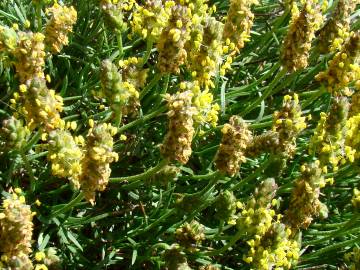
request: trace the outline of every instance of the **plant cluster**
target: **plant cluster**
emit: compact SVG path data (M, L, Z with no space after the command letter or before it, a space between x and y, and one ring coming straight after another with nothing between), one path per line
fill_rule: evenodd
M261 0L121 0L3 0L0 4L0 269L16 270L79 269L153 269L176 270L254 269L267 270L306 269L360 269L360 183L359 179L360 149L360 47L359 0L289 0L279 1Z

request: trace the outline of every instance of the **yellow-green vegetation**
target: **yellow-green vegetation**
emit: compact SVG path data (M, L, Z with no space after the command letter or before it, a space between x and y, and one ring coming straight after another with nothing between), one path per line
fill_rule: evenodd
M17 0L1 0L0 9L0 270L118 269L215 270L360 269L360 53L360 0Z

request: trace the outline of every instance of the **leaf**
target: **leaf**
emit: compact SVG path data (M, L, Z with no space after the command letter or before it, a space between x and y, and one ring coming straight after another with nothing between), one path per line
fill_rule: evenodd
M135 262L137 257L137 250L133 250L132 254L132 258L131 265L134 265Z
M73 234L69 231L68 230L67 235L70 241L74 243L82 252L83 250L83 249L79 242L78 242Z

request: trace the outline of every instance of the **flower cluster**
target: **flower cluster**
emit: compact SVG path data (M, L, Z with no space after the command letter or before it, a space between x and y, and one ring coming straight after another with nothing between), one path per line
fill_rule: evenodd
M247 124L241 118L233 115L230 119L228 124L225 124L221 131L222 133L222 139L218 151L216 155L215 162L217 168L220 172L228 174L230 176L234 176L239 170L241 163L246 162L245 155L245 151L250 141L251 141L252 135L248 128Z
M356 187L353 192L353 197L351 201L353 206L354 206L355 209L360 210L360 192Z
M68 130L63 130L57 129L49 133L48 144L48 158L52 164L51 168L52 170L52 174L56 176L66 178L70 178L75 187L80 188L79 180L79 176L81 175L81 161L83 157L83 153L81 149L78 144L83 143L84 139L81 136L74 139L74 138Z
M117 67L109 60L105 60L102 62L101 71L102 74L101 79L101 83L102 87L99 96L106 98L116 116L118 116L128 112L128 107L134 107L132 104L135 104L135 108L138 103L139 93L133 84L129 81L123 81L122 75L119 71Z
M350 33L350 17L351 13L355 10L357 0L339 0L333 13L322 29L319 32L319 51L324 54L335 51L340 49L342 44L348 37Z
M235 49L238 51L244 47L245 42L249 41L250 35L250 31L253 24L254 15L251 11L251 6L255 4L259 4L257 0L231 0L229 9L226 18L223 35L223 40L229 40L229 43L235 44Z
M359 134L360 124L360 113L349 118L346 122L346 128L345 149L347 158L351 161L358 160L360 157L360 139L358 135Z
M296 149L296 139L303 129L304 130L306 128L305 117L300 116L302 113L301 108L297 94L294 94L293 97L288 95L284 96L281 110L274 113L272 131L278 133L278 145L275 145L276 149L274 149L277 154L283 153L283 155L291 157L294 153Z
M168 131L160 148L163 155L171 160L175 160L180 162L183 164L187 163L192 152L191 145L194 133L193 121L193 117L196 113L196 109L192 105L192 99L193 95L190 91L186 91L171 96L167 94L166 98L168 102L168 106L169 110L168 115L169 118Z
M325 181L322 175L322 170L319 165L320 165L320 161L315 161L315 162L301 166L301 170L302 174L300 178L296 180L294 188L291 195L289 206L285 213L284 220L287 225L295 232L299 229L302 228L306 229L312 222L314 216L319 216L324 206L319 199L320 192L320 188L325 186Z
M141 67L142 59L134 57L129 58L124 60L119 60L119 65L122 77L123 82L127 85L132 88L132 85L135 89L135 92L130 96L126 106L123 107L122 112L124 116L131 116L136 114L140 105L139 98L139 94L140 89L144 87L146 83L146 80L148 76L148 69L143 68ZM134 89L130 90L134 91Z
M218 220L223 221L230 221L235 215L237 207L237 203L236 198L233 193L233 192L227 190L223 190L218 196L215 202L215 212L216 210L215 216Z
M141 58L134 57L130 57L130 58L123 60L119 60L119 65L122 76L123 81L126 81L132 84L137 89L139 89L145 86L147 77L148 75L148 69L145 69L141 67Z
M165 269L175 269L188 270L192 270L189 266L185 255L178 246L174 245L173 245L171 249L166 250L164 254L165 265Z
M223 30L223 24L215 19L214 17L207 17L202 28L202 32L201 39L202 41L200 46L190 51L188 65L194 79L198 81L201 86L205 86L205 88L213 88L214 84L211 79L216 73L222 60L221 58L223 51L222 42L222 38L221 34Z
M60 113L63 109L63 102L62 97L56 94L54 90L48 90L45 79L40 77L34 77L25 84L20 85L19 92L14 92L14 99L11 101L15 104L19 100L20 106L20 110L25 116L28 126L32 129L38 127L43 127L48 132L57 128L62 128L64 125L64 121L60 118Z
M180 66L186 63L187 53L185 47L186 42L190 39L191 14L191 10L185 6L180 5L176 5L171 8L171 13L168 24L163 30L160 36L158 41L157 48L159 53L157 65L161 73L180 73Z
M72 30L73 26L76 22L77 18L77 14L76 10L72 7L63 6L55 2L53 6L45 11L50 17L50 18L46 26L45 33L45 43L52 53L59 53L62 49L62 47L68 45L68 35Z
M126 29L127 25L127 24L124 20L124 12L130 11L134 6L137 2L134 0L119 1L117 0L101 0L100 2L100 6L102 10L105 15L106 23L107 21L108 25L116 31L121 32Z
M187 223L187 222L175 231L175 236L176 240L179 244L181 246L185 248L190 251L195 251L197 246L201 244L201 243L205 238L204 230L205 230L204 226L198 222L194 220L189 223Z
M292 13L292 17L288 32L284 40L281 56L281 60L284 67L290 72L302 69L308 66L308 62L309 52L311 48L311 43L315 36L315 33L320 27L324 18L319 10L319 6L316 5L314 1L307 0L304 5L300 13L295 3L293 3Z
M12 52L15 59L14 64L21 83L25 83L35 77L44 78L44 71L43 71L45 63L45 48L44 41L45 37L42 33L22 32L18 32L18 40L17 44Z
M104 123L96 125L89 130L86 140L86 149L82 163L82 172L79 178L79 182L86 199L93 204L95 200L95 191L104 191L108 183L111 171L109 164L118 160L118 154L113 151L113 137L118 130L109 124Z
M309 153L313 155L316 154L320 162L320 167L331 165L334 171L337 171L339 163L343 158L345 149L344 140L345 142L346 121L349 108L349 104L346 97L334 97L332 105L328 114L322 112L320 115L320 120L314 132L314 134L310 140ZM325 173L327 170L325 167Z
M247 148L246 151L246 156L253 157L255 157L263 153L269 152L270 153L275 153L278 148L279 144L279 133L271 130L262 134L254 136Z
M305 117L300 116L302 113L297 93L292 96L294 97L288 95L284 96L281 110L274 112L272 130L266 132L260 135L254 136L247 148L246 153L249 157L255 157L263 153L271 153L277 156L281 160L285 160L292 157L294 155L296 148L296 139L306 127Z
M360 48L360 31L350 34L350 36L343 45L340 51L336 53L333 59L329 61L328 67L326 71L320 72L316 77L317 80L325 86L330 93L340 93L340 95L343 90L345 94L349 83L356 80L360 78L360 68L358 64L356 64L356 60L359 54Z
M351 102L349 112L349 117L355 116L356 115L360 113L360 92L358 91L352 95L351 98Z
M158 41L163 30L167 25L171 14L171 10L175 3L174 1L165 1L165 3L161 0L147 0L144 5L137 5L133 13L133 17L131 23L133 34L137 33L145 39L147 39L151 42L156 42Z
M21 150L25 145L30 135L30 131L27 127L23 125L22 121L15 118L15 117L11 117L2 121L2 126L0 129L0 136L1 140L0 145L2 149L11 150Z
M10 64L11 53L15 48L17 44L17 39L18 37L16 32L14 28L8 28L10 27L0 25L0 60L4 63L8 65Z
M356 247L354 247L352 251L345 254L345 260L347 267L346 269L352 270L356 270L359 269L360 265L360 248Z
M258 238L247 241L250 249L244 260L249 263L250 261L253 268L261 270L276 269L291 269L295 265L300 256L300 246L298 242L291 237L291 230L281 223L272 223L271 227L261 239Z
M207 90L202 91L197 80L193 82L184 82L180 83L180 90L185 91L191 92L193 96L192 101L193 106L196 108L196 112L193 117L196 126L203 126L209 124L212 126L216 126L218 119L218 113L220 109L219 105L213 102L213 97L212 93Z
M249 200L246 205L240 213L237 219L237 227L239 231L244 232L246 239L260 240L270 228L272 223L273 218L275 215L275 211L271 208L271 204L276 192L277 186L273 178L268 178L260 184L259 188L257 188L254 195Z
M18 261L23 263L21 264L32 266L30 259L28 257L32 250L31 245L33 229L33 225L32 221L33 215L29 205L26 204L25 197L21 195L22 191L19 189L15 189L16 192L11 191L8 197L3 200L2 207L3 208L0 214L0 252L3 253L2 258L6 258L4 262L11 265ZM33 269L31 267L23 269Z

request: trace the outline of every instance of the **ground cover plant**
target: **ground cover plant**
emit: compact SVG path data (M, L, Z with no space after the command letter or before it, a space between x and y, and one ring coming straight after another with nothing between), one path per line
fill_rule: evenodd
M232 0L217 1L207 0L80 0L76 1L26 0L2 0L0 4L0 176L1 201L0 212L0 269L208 269L360 269L360 187L359 183L360 135L359 5L359 0L286 0L282 1Z

